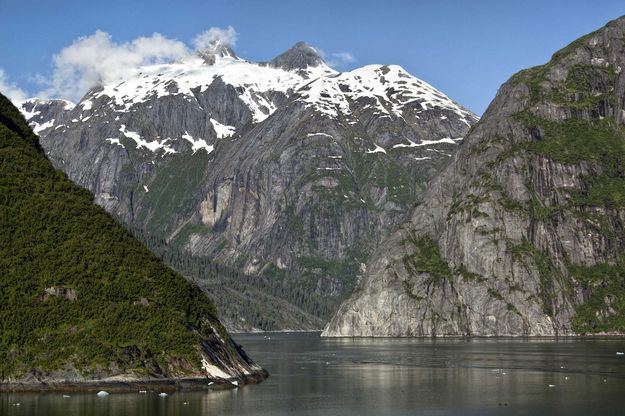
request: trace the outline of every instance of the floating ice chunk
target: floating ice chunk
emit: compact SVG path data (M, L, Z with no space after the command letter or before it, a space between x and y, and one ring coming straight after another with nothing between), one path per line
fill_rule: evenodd
M233 380L235 381L231 381L231 384L235 386L238 386L239 384L237 380Z
M162 392L159 394L160 395L158 396L163 398L168 396L168 394L164 392Z
M145 185L143 185L143 187L146 193L149 192L149 188Z
M109 395L109 393L105 391L99 391L97 394L98 397L105 397Z
M625 355L625 352L616 352L616 355L620 356Z
M549 384L548 386L549 388L553 388L557 386L553 384Z
M139 393L141 394L145 394L148 392L145 390L140 390Z

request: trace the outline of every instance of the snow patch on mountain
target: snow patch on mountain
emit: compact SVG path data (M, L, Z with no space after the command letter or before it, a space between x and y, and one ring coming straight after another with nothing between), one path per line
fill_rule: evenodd
M112 144L118 145L125 149L125 146L120 142L119 138L108 138L104 140Z
M209 154L214 150L214 146L210 145L206 142L206 140L199 138L196 140L186 131L184 132L186 133L182 135L182 138L188 141L192 144L192 150L194 155L198 150L203 149Z
M382 153L386 154L387 153L385 149L378 145L374 143L375 147L373 150L367 150L366 152L367 154Z
M336 118L339 114L348 115L352 114L350 102L367 99L373 103L364 106L362 109L373 107L376 112L382 116L403 117L403 109L408 106L419 105L423 111L435 108L447 110L457 114L464 123L468 124L474 116L445 95L427 83L413 76L397 65L368 65L361 68L331 76L322 77L302 87L298 91L301 100L308 106L313 107L323 114Z
M429 145L444 144L442 143L449 144L458 144L457 141L463 139L461 138L457 140L447 137L446 137L438 140L423 140L419 143L416 143L408 139L405 139L410 143L406 144L402 143L394 145L393 148L407 148L420 147Z
M225 138L230 137L234 134L236 130L235 127L226 125L220 123L216 120L212 118L210 120L211 124L212 124L217 136L217 138Z
M275 106L265 95L274 92L288 93L311 79L337 73L325 64L294 72L246 61L234 56L215 56L215 62L209 65L200 56L193 56L174 63L144 66L138 68L133 76L119 83L104 86L102 90L94 92L90 99L98 99L104 96L109 97L117 110L127 111L136 104L145 102L153 98L159 98L170 95L186 95L191 99L195 99L192 89L199 88L200 92L205 91L213 81L219 78L225 83L234 87L239 91L239 97L249 108L253 116L254 122L260 122L276 110Z
M158 150L163 150L167 154L174 153L178 153L173 149L166 143L171 139L167 139L160 141L156 140L149 142L141 138L141 137L137 132L127 131L126 127L123 123L119 130L124 136L133 140L137 145L137 149L145 148L154 152Z
M34 133L38 135L42 131L52 127L54 125L55 119L52 119L48 121L41 124L40 124L36 122L31 122L30 124L33 129Z
M90 100L85 100L80 103L80 104L83 108L84 111L88 111L92 109L93 105L93 102Z
M332 138L335 138L331 135L326 133L318 132L316 133L309 133L308 132L307 137L322 136L324 136Z

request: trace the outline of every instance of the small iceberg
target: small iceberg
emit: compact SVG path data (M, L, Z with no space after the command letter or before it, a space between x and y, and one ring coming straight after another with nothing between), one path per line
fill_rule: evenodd
M105 391L99 391L97 394L98 397L105 397L109 395L109 393Z
M159 395L159 397L163 397L163 398L168 396L168 394L164 392L161 392Z
M557 386L553 384L549 384L548 386L549 388L553 388Z
M148 392L145 390L140 390L139 393L141 394L145 394Z
M66 398L70 398L70 396L68 395L64 395L61 397Z
M616 355L620 356L625 355L625 352L616 352Z
M231 384L235 386L238 386L239 382L238 384L238 381L234 380L235 381L231 381Z

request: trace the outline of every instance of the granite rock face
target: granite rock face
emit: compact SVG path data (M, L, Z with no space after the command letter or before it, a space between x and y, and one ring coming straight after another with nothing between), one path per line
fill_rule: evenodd
M350 294L371 251L387 233L400 223L429 179L445 165L477 117L434 88L395 65L370 65L341 74L328 67L313 47L300 43L268 63L252 63L238 58L231 49L218 45L178 63L141 68L136 75L117 84L95 87L76 105L56 112L65 102L26 102L21 106L31 123L37 123L42 145L51 161L94 195L96 202L129 226L165 240L170 246L199 258L208 258L251 276L260 276L273 285L282 281L284 288L272 291L276 305L295 302L300 318L286 322L280 315L262 329L319 329L341 300ZM214 300L230 329L253 329L228 300L244 295L214 288ZM316 304L304 308L311 298Z
M380 245L367 266L367 272L349 300L345 301L324 331L324 336L420 336L479 335L543 336L625 332L625 225L625 132L623 104L625 100L625 19L621 18L557 51L549 63L518 73L503 85L479 123L471 130L450 163L432 183L408 221Z

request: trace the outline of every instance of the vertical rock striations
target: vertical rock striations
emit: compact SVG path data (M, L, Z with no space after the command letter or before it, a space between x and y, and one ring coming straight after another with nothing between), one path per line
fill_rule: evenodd
M501 87L482 119L472 129L451 162L433 182L408 222L382 243L367 267L367 272L349 300L344 302L323 333L328 336L558 335L625 332L625 121L625 18L621 18L557 51L549 63L519 72Z

